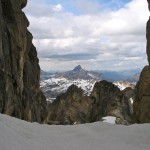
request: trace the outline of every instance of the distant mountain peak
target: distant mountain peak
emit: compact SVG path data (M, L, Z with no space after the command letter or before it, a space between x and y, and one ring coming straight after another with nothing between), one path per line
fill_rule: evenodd
M76 66L73 70L74 71L81 71L82 69L81 65Z

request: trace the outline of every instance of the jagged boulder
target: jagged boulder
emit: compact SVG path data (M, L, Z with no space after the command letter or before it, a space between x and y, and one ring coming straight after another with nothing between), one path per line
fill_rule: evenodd
M92 109L92 106L93 100L86 96L84 96L84 93L82 89L77 87L76 85L71 85L66 92L67 93L62 94L56 98L56 99L53 103L49 105L49 112L47 122L49 124L74 124L85 123L90 122L90 117Z
M104 81L97 82L94 86L93 90L91 94L91 96L94 100L95 98L95 102L93 106L93 111L94 109L92 116L93 120L101 120L102 117L107 116L113 116L121 120L122 121L116 123L123 124L131 123L132 119L132 115L131 114L132 112L129 103L128 98L124 96L124 95L117 86L116 86L110 82L108 82L104 80Z
M32 43L32 37L31 33L27 29L28 25L29 27L29 22L25 15L22 11L21 8L25 7L27 0L0 0L0 113L7 114L22 119L29 121L33 121L42 122L46 116L46 101L44 96L39 88L39 78L40 70L36 50Z
M106 81L102 81L96 83L93 89L91 96L84 96L83 91L83 90L74 85L70 86L67 91L66 93L62 94L59 96L57 98L53 103L49 105L49 112L47 120L48 125L49 124L70 124L83 123L87 123L94 122L102 120L102 117L107 116L114 116L119 119L117 119L117 123L122 124L129 124L131 121L131 112L129 102L128 100L119 89L111 83L110 83Z

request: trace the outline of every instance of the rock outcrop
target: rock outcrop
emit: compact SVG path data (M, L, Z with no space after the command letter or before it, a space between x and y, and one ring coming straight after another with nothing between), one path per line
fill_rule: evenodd
M128 100L119 89L119 88L114 85L113 84L106 81L102 81L96 83L93 89L91 96L84 96L83 91L83 90L74 85L70 86L67 91L67 92L58 96L56 100L49 106L49 114L47 119L47 123L50 124L70 124L83 123L87 123L94 122L102 120L102 117L107 116L115 116L119 121L116 123L123 124L127 124L131 122L131 112L129 102Z
M127 96L127 98L129 102L131 112L133 115L133 105L135 98L135 90L133 88L129 87L125 88L122 92L123 93L126 98ZM132 120L132 122L133 122L133 121Z
M21 8L24 8L27 4L27 0L20 0Z
M129 87L128 87L123 90L122 91L125 96L129 99L132 98L134 101L135 97L135 93L133 88Z
M134 108L133 106L134 110L134 118L136 123L150 123L150 67L148 66L146 66L143 70L140 76L140 79L135 89L135 95Z
M93 106L93 114L92 118L95 120L100 120L102 117L107 116L113 116L115 117L120 121L116 123L123 124L127 124L132 121L131 109L130 107L128 98L121 92L119 88L110 82L108 82L104 80L104 81L97 82L94 86L93 90L91 94L91 96L94 100L95 98L95 102Z
M15 117L29 121L33 121L42 122L46 115L46 102L45 98L39 88L39 82L40 68L38 64L38 61L36 49L32 43L32 35L27 29L29 22L25 15L21 9L25 7L27 3L27 0L0 0L0 113L8 114Z
M53 103L49 105L49 112L47 120L48 125L49 124L75 124L86 123L91 122L90 118L91 116L93 100L86 96L84 96L84 93L82 89L77 87L76 85L71 85L66 92L67 93L62 94L59 96L57 98Z
M135 99L133 107L134 115L134 121L137 123L150 123L150 18L147 23L146 31L147 45L147 54L148 58L149 66L144 67L144 68L140 76L139 82L138 82L136 87L135 90ZM148 1L149 11L150 9L150 0L148 0Z
M148 4L149 12L150 10L150 0L147 0Z
M149 66L150 64L150 17L149 19L146 26L146 33L147 45L146 50L148 58Z

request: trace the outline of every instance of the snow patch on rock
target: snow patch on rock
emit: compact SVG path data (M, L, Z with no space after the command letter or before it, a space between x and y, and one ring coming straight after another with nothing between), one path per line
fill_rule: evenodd
M115 121L116 121L116 117L111 116L107 116L102 118L103 122L112 124L116 124Z

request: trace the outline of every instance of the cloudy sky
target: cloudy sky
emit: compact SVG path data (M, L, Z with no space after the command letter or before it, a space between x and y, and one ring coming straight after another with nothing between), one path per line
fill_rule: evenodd
M147 64L147 58L145 52L146 43L145 32L146 22L149 16L146 0L27 0L29 1L27 6L24 10L30 22L30 26L29 29L32 33L34 37L33 41L36 47L38 52L38 56L40 60L40 65L43 70L69 70L73 69L76 65L80 64L84 68L90 70L119 70L128 69L141 68Z

